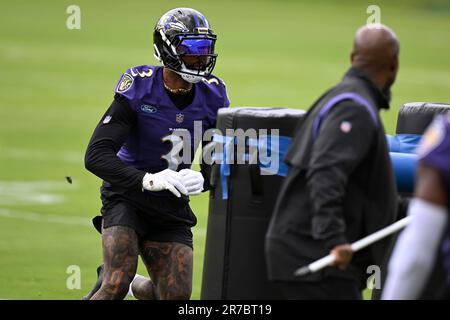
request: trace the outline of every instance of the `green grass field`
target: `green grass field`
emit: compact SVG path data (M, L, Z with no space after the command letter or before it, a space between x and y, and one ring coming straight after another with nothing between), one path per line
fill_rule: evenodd
M355 29L366 23L368 1L263 1L157 1L153 0L117 2L107 1L17 1L3 3L0 15L0 299L80 299L95 281L95 269L101 260L100 237L90 225L90 218L99 212L100 204L98 189L101 181L84 169L83 156L91 132L111 101L115 84L123 71L133 65L157 63L152 54L152 32L154 24L165 11L174 7L188 5L201 11L207 16L219 36L217 44L218 62L214 73L225 80L233 106L274 106L306 109L318 95L338 81L349 66L349 54ZM418 101L450 102L450 5L444 1L379 1L381 21L394 29L401 40L401 67L393 92L392 110L383 114L386 131L394 133L398 107L405 102ZM195 253L193 298L198 299L200 294L207 212L207 194L192 199L192 206L199 219L198 226L194 228ZM81 7L81 30L66 29L67 8L71 3ZM81 290L66 288L67 267L75 264L81 269ZM72 177L73 184L66 182L66 176ZM138 272L146 274L141 264Z

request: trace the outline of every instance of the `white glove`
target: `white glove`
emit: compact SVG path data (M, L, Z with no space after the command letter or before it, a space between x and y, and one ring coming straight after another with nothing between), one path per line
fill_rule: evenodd
M190 169L183 169L179 171L179 172L182 177L182 181L188 192L188 195L196 195L201 193L203 189L204 179L201 173Z
M184 185L182 181L182 177L179 172L168 169L162 171L154 174L146 173L143 179L142 185L145 190L153 191L157 191L168 190L173 193L176 197L180 197L181 193L188 196L188 191Z

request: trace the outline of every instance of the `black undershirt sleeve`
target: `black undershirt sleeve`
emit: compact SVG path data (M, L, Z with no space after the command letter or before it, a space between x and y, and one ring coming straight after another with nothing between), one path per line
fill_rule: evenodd
M112 185L128 188L137 189L142 189L142 180L146 172L137 169L122 162L117 153L128 138L131 128L136 124L137 116L123 97L116 95L113 102L96 127L88 145L85 156L85 165L86 169Z

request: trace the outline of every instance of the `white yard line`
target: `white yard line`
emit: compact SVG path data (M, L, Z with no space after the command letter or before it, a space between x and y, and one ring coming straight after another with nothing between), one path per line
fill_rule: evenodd
M4 208L0 208L0 218L9 218L30 221L44 223L54 223L70 225L85 226L92 227L91 218L89 217L83 217L69 216L49 214L45 214L33 212L25 211L13 210ZM194 227L192 230L194 236L203 237L207 234L205 228Z
M4 208L0 208L0 217L5 218L10 218L31 221L37 222L52 223L65 224L70 225L89 226L93 226L89 218L79 217L58 215L37 213L36 212L22 211L8 209Z
M61 193L78 189L78 183L69 184L68 182L58 181L0 181L0 205L47 205L65 202L66 197Z
M83 163L84 154L80 152L61 152L49 151L33 149L9 148L3 148L1 153L0 158L12 159L21 160L23 159L33 161L52 161L69 163L74 164L79 164Z

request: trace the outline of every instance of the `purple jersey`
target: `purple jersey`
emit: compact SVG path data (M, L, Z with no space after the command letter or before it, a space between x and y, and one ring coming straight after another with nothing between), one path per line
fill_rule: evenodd
M158 172L168 168L179 170L190 167L195 154L195 150L205 130L215 126L218 109L228 107L230 103L228 99L224 82L220 79L212 75L195 84L195 93L192 103L181 110L176 107L167 93L163 83L163 67L144 65L130 68L122 75L114 92L126 98L130 106L137 116L137 125L133 128L127 141L118 152L118 156L123 162L140 170L152 173ZM171 135L175 133L182 137L190 137L182 141L185 147L190 149L190 159L186 161L172 160L174 152L179 152L181 148L175 147L180 141L172 141ZM196 123L201 131L194 134L194 121L202 121Z
M443 175L447 190L448 195L450 188L450 113L446 116L438 116L433 122L424 135L418 150L418 155L420 163L435 168Z
M430 127L426 132L423 138L420 146L418 152L420 162L426 165L437 169L443 176L447 194L447 198L450 202L450 113L445 116L439 116L435 119ZM444 256L444 262L447 272L447 281L450 286L450 220L447 226L447 233L442 248ZM450 214L450 204L449 202L448 210Z

